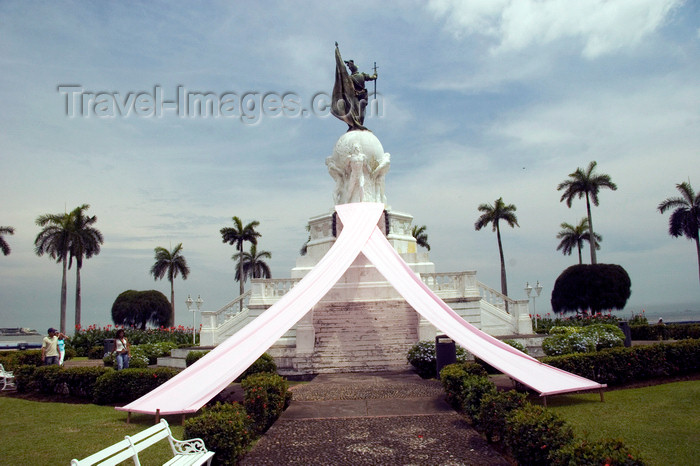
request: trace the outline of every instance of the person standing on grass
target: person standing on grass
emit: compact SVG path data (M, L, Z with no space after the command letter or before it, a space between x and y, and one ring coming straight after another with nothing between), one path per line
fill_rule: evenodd
M59 361L58 340L57 331L52 327L48 329L48 336L43 338L42 345L42 360L45 365L57 365Z
M115 349L116 354L117 370L120 370L129 368L130 350L130 345L128 341L125 337L124 329L119 329L116 336Z

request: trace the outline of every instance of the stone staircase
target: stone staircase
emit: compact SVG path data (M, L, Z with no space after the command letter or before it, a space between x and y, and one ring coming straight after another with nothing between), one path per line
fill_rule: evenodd
M313 322L315 333L314 353L306 357L297 354L293 359L293 365L296 371L315 373L349 372L401 371L409 368L406 356L408 349L417 341L419 316L405 301L372 301L337 303L322 303L313 309Z

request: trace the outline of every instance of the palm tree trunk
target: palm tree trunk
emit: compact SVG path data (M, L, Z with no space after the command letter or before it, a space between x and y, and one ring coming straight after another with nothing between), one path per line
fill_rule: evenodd
M171 313L169 321L169 325L170 327L174 327L175 312L174 299L174 281L171 277L170 281L171 285Z
M497 223L496 227L498 244L500 257L501 273L501 283L502 295L508 296L507 289L506 268L505 267L504 257L502 245L499 225Z
M577 245L579 261L579 265L582 265L582 256L581 245L579 244Z
M67 291L67 263L66 258L67 254L64 254L62 261L63 272L62 275L61 295L60 310L60 331L65 334L66 330L66 313Z
M79 264L75 264L77 265L76 270L76 286L75 309L75 323L76 329L81 323L81 268Z
M239 296L242 296L244 292L244 288L243 265L243 243L241 240L239 243ZM240 311L242 311L243 305L243 300L241 299L239 303L240 307Z
M592 220L590 204L588 193L586 193L587 212L589 225L589 242L591 253L591 264L597 264L596 247L597 246L595 238Z
M700 277L700 241L698 237L696 236L695 240L696 244L696 248L698 257L699 273L699 279Z

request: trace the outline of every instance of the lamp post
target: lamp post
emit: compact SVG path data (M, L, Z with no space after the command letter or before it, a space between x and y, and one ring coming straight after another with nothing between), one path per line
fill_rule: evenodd
M541 284L537 280L535 287L531 287L527 281L525 289L528 299L530 299L533 288L536 294L532 296L533 304L533 313L535 320L535 330L537 329L537 325L536 302L536 298L539 297L543 288Z
M194 302L189 294L185 302L188 310L193 313L193 347L196 343L196 312L200 311L202 305L204 301L202 300L200 294L195 302ZM191 307L195 303L196 308Z

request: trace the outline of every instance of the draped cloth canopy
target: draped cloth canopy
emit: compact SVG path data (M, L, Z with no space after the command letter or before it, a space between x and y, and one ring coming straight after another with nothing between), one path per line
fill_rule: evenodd
M359 253L363 254L418 313L474 355L542 395L548 395L583 390L602 389L604 385L544 364L476 328L464 320L425 285L396 252L377 226L384 208L382 203L354 203L335 206L344 227L331 249L307 275L276 303L246 326L188 368L147 394L123 407L115 408L123 411L165 415L195 412L226 387L281 337L315 305L321 300L351 265Z

